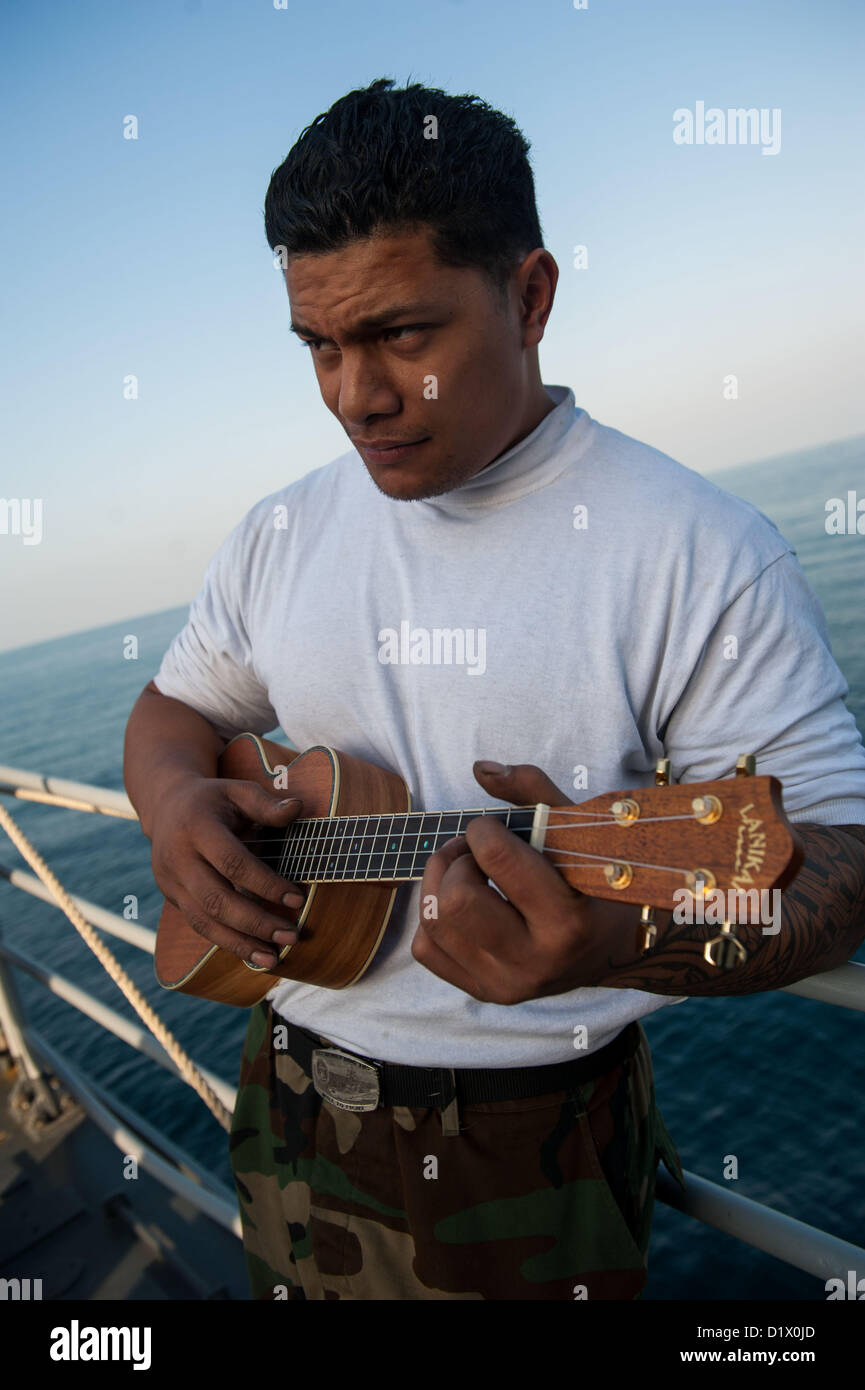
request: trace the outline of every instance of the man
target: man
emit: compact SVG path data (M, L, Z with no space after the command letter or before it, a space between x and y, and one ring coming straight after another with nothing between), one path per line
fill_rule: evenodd
M679 1161L655 1103L648 1043L638 1018L678 998L774 989L847 960L865 934L865 758L818 605L788 545L763 515L655 451L592 420L567 388L542 384L537 354L559 274L542 241L525 141L511 120L474 98L380 80L347 95L307 128L271 181L266 200L267 241L283 262L293 330L311 356L322 397L355 447L253 507L215 556L188 620L132 712L127 736L126 785L152 843L156 882L206 940L264 967L295 937L266 903L302 904L303 892L253 859L236 836L250 821L284 828L302 809L247 783L219 782L215 763L227 738L282 726L297 748L326 743L401 773L418 808L574 803L612 789L652 785L658 759L669 758L674 782L730 777L741 752L755 753L758 773L778 776L806 861L785 898L779 932L738 925L747 960L725 969L704 959L703 944L718 928L678 924L659 911L655 943L638 936L639 910L576 893L546 859L489 816L430 857L422 884L402 887L381 949L364 978L343 992L280 981L251 1013L231 1145L254 1297L334 1299L629 1299L643 1290L658 1158L681 1180ZM336 1047L374 1068L380 1104L358 1114L311 1074L312 1049ZM461 633L450 661L433 659L430 633Z

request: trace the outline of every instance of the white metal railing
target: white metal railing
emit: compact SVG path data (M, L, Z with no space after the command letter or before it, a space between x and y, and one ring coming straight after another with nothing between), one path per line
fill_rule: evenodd
M865 1250L685 1170L686 1192L660 1167L657 1178L657 1197L679 1211L821 1279L846 1276L848 1269L865 1270ZM125 1152L140 1152L142 1167L241 1237L239 1217L228 1193L216 1177L195 1164L199 1182L186 1178L129 1131L132 1122L143 1130L146 1122L130 1117L124 1127L110 1108L119 1104L100 1092L28 1026L27 1037L47 1066L65 1082L91 1117ZM0 765L0 790L21 799L137 820L134 809L125 794L87 784L47 777ZM0 943L0 958L23 970L79 1010L174 1074L178 1071L164 1050L149 1034L67 980L20 953ZM865 1012L865 965L851 961L833 970L782 988L783 992ZM76 905L90 923L152 954L156 934L83 899L75 898ZM54 904L52 896L36 877L0 863L0 873L14 888ZM232 1109L237 1092L227 1082L200 1069L226 1105ZM160 1145L189 1166L195 1162L164 1138Z
M865 1012L865 965L855 961L848 961L835 969L810 977L791 985L783 987L781 991L835 1005Z
M0 938L0 957L37 980L51 992L175 1076L182 1077L181 1072L165 1050L146 1028L136 1021L125 1017L54 970L47 969L35 960L7 945ZM236 1100L237 1089L199 1064L198 1069L228 1109L232 1111Z
M140 926L81 897L70 895L72 900L90 924L153 955L155 951L156 933L153 929ZM20 869L13 868L0 862L0 878L4 878L17 888L55 907L58 903L49 888L35 875Z
M685 1193L663 1168L658 1169L656 1193L659 1199L688 1215L769 1254L822 1280L839 1277L846 1283L847 1271L853 1269L865 1274L865 1250L830 1234L683 1169L687 1188Z
M0 792L6 792L22 800L64 805L68 808L100 813L124 819L136 820L138 816L125 792L43 775L25 770L0 765Z

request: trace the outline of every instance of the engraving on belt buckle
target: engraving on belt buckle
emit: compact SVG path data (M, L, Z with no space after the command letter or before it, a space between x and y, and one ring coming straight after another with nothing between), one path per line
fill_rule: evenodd
M313 1049L312 1056L312 1082L317 1093L337 1108L353 1112L363 1112L375 1110L379 1105L380 1092L378 1068L338 1049Z

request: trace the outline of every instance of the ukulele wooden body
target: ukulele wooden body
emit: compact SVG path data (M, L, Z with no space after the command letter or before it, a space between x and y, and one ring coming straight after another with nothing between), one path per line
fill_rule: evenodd
M251 967L232 953L209 943L191 927L180 910L167 902L160 917L155 953L155 973L161 986L242 1007L252 1007L284 978L336 989L348 986L361 977L375 954L391 913L398 886L379 882L312 883L297 921L300 933L296 944L282 948L277 965L265 970ZM402 777L348 754L320 745L299 754L267 739L244 733L227 745L218 763L219 776L255 782L273 794L278 766L286 769L279 781L279 797L300 797L303 817L405 812L410 809L410 794ZM294 914L279 905L267 904L270 911L294 923Z

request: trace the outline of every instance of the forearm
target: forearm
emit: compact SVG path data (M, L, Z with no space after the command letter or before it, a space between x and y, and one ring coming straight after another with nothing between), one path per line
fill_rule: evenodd
M601 963L593 986L632 988L660 994L685 996L746 994L780 988L842 964L853 955L865 937L865 825L833 827L799 823L794 827L805 848L805 858L797 877L782 891L780 931L764 935L762 923L736 925L735 933L748 952L747 962L724 971L703 959L703 943L719 934L719 925L674 924L671 913L657 913L658 934L653 950L641 955L636 946L639 909L620 903L608 936L600 947Z
M131 713L126 730L124 752L124 783L130 799L135 807L145 834L150 838L153 810L174 780L186 776L213 777L217 775L217 762L225 742L205 718L181 702L163 695L150 683L142 692Z

